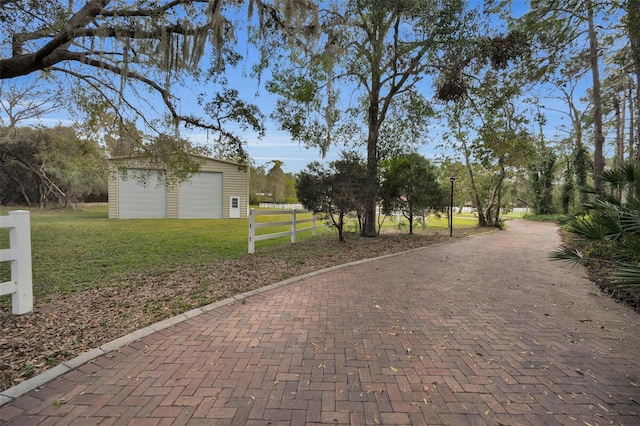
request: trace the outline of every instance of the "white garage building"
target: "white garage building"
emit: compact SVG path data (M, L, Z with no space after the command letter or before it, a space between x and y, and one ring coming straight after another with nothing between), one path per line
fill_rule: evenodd
M138 218L247 218L249 207L249 174L248 167L233 162L204 157L196 157L201 163L200 170L186 181L179 183L168 183L164 174L145 165L145 161L138 158L113 159L110 164L108 195L109 218L129 219Z

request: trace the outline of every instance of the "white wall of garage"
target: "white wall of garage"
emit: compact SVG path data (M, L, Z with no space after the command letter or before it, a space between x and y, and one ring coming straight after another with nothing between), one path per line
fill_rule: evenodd
M249 205L249 172L247 167L233 162L203 157L194 157L201 162L200 171L191 176L189 180L179 183L166 183L163 173L145 167L146 163L144 159L132 157L110 160L109 181L109 218L230 218L231 200L235 198L239 200L239 217L244 218L248 217ZM233 211L233 217L238 217L238 208ZM144 174L146 179L139 179L139 174Z
M207 172L199 172L194 175L187 181L183 182L179 185L178 198L178 218L223 218L223 173Z
M138 169L129 169L125 175L119 174L118 177L119 199L118 208L118 217L123 219L146 218L167 218L167 193L165 180L158 172L152 171L144 172Z

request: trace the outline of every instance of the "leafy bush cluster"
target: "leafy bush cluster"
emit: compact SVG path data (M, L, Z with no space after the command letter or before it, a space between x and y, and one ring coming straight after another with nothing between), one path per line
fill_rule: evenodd
M563 229L570 235L560 249L552 254L553 259L562 259L584 264L588 267L598 272L597 281L604 290L611 293L616 297L629 303L636 309L640 308L640 166L636 163L627 163L621 167L603 172L603 179L607 188L605 197L586 204L584 213L567 217L563 223Z
M426 219L430 213L442 210L445 204L445 192L437 179L435 167L425 158L418 154L412 153L388 159L380 164L376 178L377 187L369 186L367 176L368 170L366 165L355 152L343 152L339 160L331 162L328 169L316 161L308 164L306 169L298 174L295 185L299 201L309 210L326 215L328 224L337 230L339 240L344 242L344 225L353 218L357 218L357 231L363 233L365 220L365 206L367 200L373 193L380 207L377 228L379 232L383 219L395 212L401 213L408 221L409 233L413 233L414 223L426 225Z
M523 214L523 219L540 222L548 222L563 223L567 219L567 215L561 214Z

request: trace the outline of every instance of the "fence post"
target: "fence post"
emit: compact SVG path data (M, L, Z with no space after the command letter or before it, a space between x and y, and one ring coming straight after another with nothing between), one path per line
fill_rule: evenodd
M255 243L254 239L255 233L255 226L254 228L255 220L255 209L250 209L249 216L249 225L248 248L248 253L250 254L254 253L255 247Z
M316 218L315 211L312 215L312 236L315 237L316 235Z
M291 218L292 222L291 229L291 242L293 245L296 241L296 211L294 208L292 211Z
M11 273L12 281L17 284L16 292L12 294L12 310L13 314L24 314L33 310L32 268L31 251L30 220L30 215L29 211L19 210L8 212L13 219L14 224L10 231L10 247L14 250L15 258L11 262Z
M264 212L260 210L250 209L249 214L248 249L249 254L254 253L255 249L255 242L273 238L290 236L291 243L294 244L297 240L298 225L297 220L297 209L292 209ZM283 215L290 214L290 221L262 221L258 223L256 218L260 215ZM272 227L276 226L281 227L290 226L289 231L270 233L262 233L256 236L256 229ZM311 220L307 219L300 221L305 223L310 221L314 223L311 228L302 228L300 232L311 229L314 237L316 234L316 218L313 214Z

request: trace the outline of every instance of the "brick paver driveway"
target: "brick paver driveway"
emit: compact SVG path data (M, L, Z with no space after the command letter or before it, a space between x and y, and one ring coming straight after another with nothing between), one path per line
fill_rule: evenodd
M493 232L400 255L331 270L219 306L80 365L40 387L15 399L5 396L0 412L0 424L235 424L240 425L315 424L395 424L462 425L573 424L577 425L640 424L640 315L597 293L596 288L565 263L547 261L547 255L559 242L553 225L514 221L506 232Z

